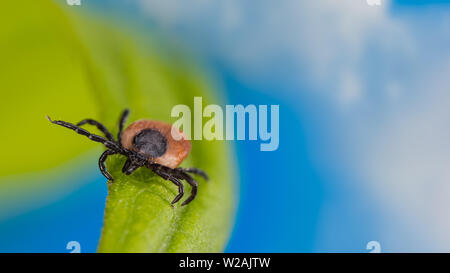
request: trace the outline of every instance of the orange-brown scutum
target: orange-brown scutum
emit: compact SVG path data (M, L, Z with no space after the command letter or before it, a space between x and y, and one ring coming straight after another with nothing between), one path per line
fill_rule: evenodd
M148 120L139 120L131 124L123 131L121 141L122 145L124 148L138 152L133 145L133 139L138 133L145 129L151 129L159 131L167 140L167 150L162 156L154 158L148 158L149 161L172 168L178 167L184 159L188 156L191 149L191 143L182 132L175 128L174 129L174 133L179 134L179 140L175 140L172 135L172 125L168 124L164 122Z

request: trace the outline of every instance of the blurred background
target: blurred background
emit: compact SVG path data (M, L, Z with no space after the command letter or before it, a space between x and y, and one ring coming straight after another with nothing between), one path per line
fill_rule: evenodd
M227 0L212 1L150 0L81 0L81 5L68 5L66 1L56 1L67 13L83 11L121 23L126 22L148 34L172 41L205 67L218 84L223 104L280 105L280 145L276 152L259 152L259 141L233 141L239 174L235 223L225 252L368 252L365 245L371 241L379 242L382 252L450 251L450 218L448 212L450 203L450 1L440 0L389 0L371 1L361 0L249 1ZM12 186L0 188L0 252L69 252L65 245L70 241L79 241L83 252L94 252L100 235L106 192L105 182L96 166L97 152L86 151L88 160L73 159L55 174L51 172L42 179L59 181L43 187L18 186L18 182L33 178L33 171L24 164L23 169L9 173L8 158L3 164L2 181ZM72 115L73 119L84 118L83 112L91 106L80 98L83 109ZM10 112L2 112L2 122L19 112L9 102ZM3 61L3 77L9 72L7 62ZM77 164L83 171L75 174L71 164ZM36 150L31 145L29 151L39 160ZM4 137L10 136L12 131L1 130ZM2 89L4 99L11 90ZM30 132L29 137L37 137L38 133ZM24 50L33 45L23 44Z

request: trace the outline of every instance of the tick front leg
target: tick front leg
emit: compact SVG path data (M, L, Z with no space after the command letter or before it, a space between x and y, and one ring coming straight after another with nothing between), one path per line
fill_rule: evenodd
M99 168L102 173L108 180L112 181L114 180L107 170L105 164L105 162L108 156L111 155L115 154L117 153L112 150L105 150L107 151L103 152L99 159Z
M114 137L113 136L103 124L95 120L91 119L85 119L76 124L76 126L81 126L85 124L89 124L95 126L102 132L103 132L106 138L111 141L114 141Z

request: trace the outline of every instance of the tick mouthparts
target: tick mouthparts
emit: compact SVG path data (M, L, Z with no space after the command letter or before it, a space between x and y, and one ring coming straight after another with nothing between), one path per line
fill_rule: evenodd
M52 123L53 123L52 119L47 115L46 114L46 118Z

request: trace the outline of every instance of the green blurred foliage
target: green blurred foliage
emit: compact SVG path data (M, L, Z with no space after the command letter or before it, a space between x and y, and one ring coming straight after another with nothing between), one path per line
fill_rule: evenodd
M217 103L213 96L213 85L203 73L180 51L173 48L167 48L147 33L133 31L119 24L111 25L108 20L102 20L86 14L77 14L49 1L27 1L25 5L15 1L4 2L0 11L0 58L2 62L0 77L2 98L0 110L2 129L0 141L6 143L0 164L0 194L8 190L1 185L13 181L18 184L45 183L39 178L38 171L54 169L96 147L100 152L99 145L69 130L51 124L45 119L45 115L75 123L86 117L99 119L115 133L118 116L123 108L128 107L132 110L130 121L142 118L149 118L171 122L170 111L175 104L186 104L193 107L193 96L203 96L204 103ZM232 177L229 159L230 155L225 142L213 141L194 141L192 153L182 165L199 167L208 172L212 179L208 184L200 180L199 195L189 206L172 208L170 204L178 189L172 184L143 169L128 177L122 176L120 170L125 158L118 156L111 157L107 164L116 181L108 187L109 194L106 206L104 225L99 251L110 252L157 252L222 251L228 235L233 204L232 197ZM17 174L36 174L34 179L9 179ZM187 196L191 189L185 184Z
M0 113L2 156L0 160L0 177L43 170L54 167L94 147L92 143L80 142L80 139L61 130L56 130L50 126L45 118L46 114L75 121L86 116L98 117L98 103L95 99L92 85L86 71L86 58L79 49L80 42L67 18L59 7L48 1L30 1L20 4L21 1L4 1L0 10L0 88L1 92ZM9 181L3 178L0 183ZM34 183L30 179L27 183Z

